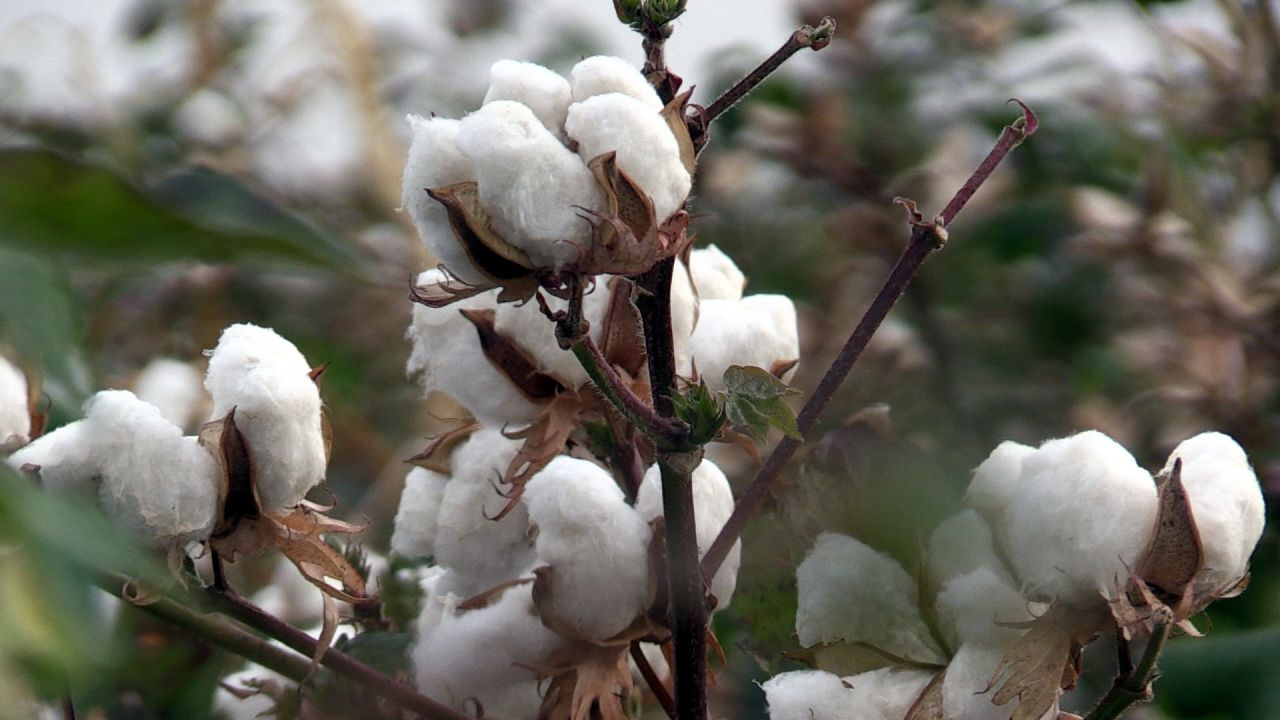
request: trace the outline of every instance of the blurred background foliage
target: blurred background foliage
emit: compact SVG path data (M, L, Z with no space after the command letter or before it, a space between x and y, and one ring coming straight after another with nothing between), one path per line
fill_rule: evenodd
M1042 127L980 191L876 339L769 512L748 534L738 595L716 624L729 661L714 688L725 717L763 717L756 681L793 666L794 568L819 531L848 532L913 564L933 525L957 508L971 469L1002 439L1033 443L1093 426L1112 434L1153 470L1178 441L1204 429L1223 429L1245 445L1273 508L1280 485L1280 28L1270 1L802 0L786 7L793 23L835 16L840 39L820 54L803 56L720 121L701 160L692 209L700 242L721 245L749 275L749 292L786 292L800 304L804 358L795 385L808 391L877 288L908 234L894 196L914 197L927 214L941 207L1016 112L1005 100L1016 96L1037 110ZM454 410L444 399L424 400L404 374L407 279L429 263L398 203L409 112L457 116L480 103L490 62L510 56L565 70L579 57L604 50L639 61L639 39L600 29L613 21L610 3L398 0L119 0L89 4L15 1L0 4L0 350L42 379L53 426L76 419L80 402L98 388L129 387L153 357L196 364L228 323L258 322L295 341L312 362L331 362L323 387L336 438L328 485L343 516L369 519L366 546L384 550L409 458ZM110 609L75 577L78 566L137 554L82 508L46 500L7 473L0 493L0 712L28 718L68 689L85 717L203 717L235 659L129 610ZM1132 712L1147 719L1280 717L1280 559L1274 530L1256 550L1251 590L1210 610L1211 637L1175 641L1166 654L1155 705ZM754 22L745 5L738 22L702 36L678 23L671 45L715 50L695 68L675 67L705 104L760 58L739 43L779 44L790 28ZM280 584L269 560L239 567L242 588ZM1104 652L1084 679L1083 703L1109 684ZM750 480L750 461L724 453L736 484ZM317 619L285 599L279 610L302 624Z

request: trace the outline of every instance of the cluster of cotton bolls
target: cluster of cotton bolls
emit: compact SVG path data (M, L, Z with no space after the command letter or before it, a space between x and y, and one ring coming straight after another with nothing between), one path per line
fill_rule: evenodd
M1089 431L1034 447L1004 442L976 469L966 496L970 508L941 523L930 539L925 560L926 595L896 560L848 536L822 535L797 572L799 600L795 626L801 645L813 649L817 666L832 669L784 673L763 684L773 720L901 719L907 716L929 685L943 717L978 720L1008 718L1012 707L994 705L1010 648L1029 637L1027 626L1053 618L1064 625L1059 636L1067 642L1058 652L1056 671L1048 673L1051 706L1034 708L1048 718L1057 717L1056 693L1074 632L1091 636L1111 621L1109 605L1126 593L1132 572L1152 550L1159 508L1158 483L1169 483L1176 459L1202 549L1200 569L1190 584L1197 608L1231 592L1247 574L1249 557L1263 530L1264 506L1258 482L1240 446L1224 434L1207 432L1180 443L1156 478L1141 468L1126 449L1102 433ZM883 667L885 655L904 659L900 667ZM932 607L918 607L920 597L932 597ZM936 673L920 667L944 668L939 684Z
M154 405L125 390L105 390L85 402L82 419L63 426L18 449L6 460L11 466L37 473L44 487L52 491L77 491L96 496L106 513L150 546L180 550L207 539L223 514L220 505L227 493L220 453L196 436L187 436ZM226 327L213 351L204 383L213 401L212 420L220 420L233 410L255 473L255 499L262 513L280 513L300 503L307 491L324 479L327 452L322 430L321 401L307 362L294 345L271 330L247 324Z

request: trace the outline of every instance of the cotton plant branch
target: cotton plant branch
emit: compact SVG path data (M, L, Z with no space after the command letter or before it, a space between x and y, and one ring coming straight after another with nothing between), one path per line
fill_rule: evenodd
M1133 704L1151 700L1151 686L1158 675L1156 663L1173 629L1173 623L1158 623L1155 628L1137 665L1127 669L1118 676L1111 688L1084 720L1114 720Z
M1035 132L1039 122L1031 109L1016 99L1023 115L1004 128L993 148L932 222L925 221L910 200L898 200L909 210L911 233L910 239L881 288L797 417L797 426L801 435L806 435L813 429L825 408L852 370L874 334L908 286L925 260L947 241L947 227L1010 151ZM781 476L781 472L794 455L802 441L787 437L777 445L737 503L732 514L703 558L702 570L705 577L713 577L748 524L760 510Z
M630 655L637 668L656 699L668 717L672 719L676 718L674 701L662 680L658 676L650 664L641 647L639 641L632 641L629 649Z

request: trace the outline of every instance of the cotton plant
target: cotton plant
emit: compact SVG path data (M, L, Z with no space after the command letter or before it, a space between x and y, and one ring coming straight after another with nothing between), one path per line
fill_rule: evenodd
M1217 599L1237 595L1248 579L1248 559L1263 533L1264 505L1258 481L1238 443L1224 434L1208 431L1180 443L1155 477L1140 467L1124 447L1098 431L1088 431L1033 447L1003 442L975 471L965 499L972 507L946 520L935 529L923 561L925 594L898 562L850 537L822 534L796 573L799 599L795 628L802 647L808 648L818 669L781 674L763 685L773 718L788 718L810 710L815 718L893 717L1039 720L1059 718L1059 697L1080 675L1083 647L1110 630L1124 641L1145 636L1157 652L1174 625L1196 634L1188 619ZM891 715L879 714L850 688L872 685L876 703L898 698ZM886 666L901 670L889 689L871 679ZM930 668L923 686L915 674Z

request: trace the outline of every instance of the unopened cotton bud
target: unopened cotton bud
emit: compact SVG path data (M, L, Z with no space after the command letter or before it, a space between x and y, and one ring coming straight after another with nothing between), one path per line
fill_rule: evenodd
M610 56L594 56L585 59L576 64L571 71L572 101L581 102L591 97L608 93L620 93L639 100L655 113L663 109L663 104L657 93L638 68L625 60Z
M221 419L234 409L236 426L246 442L252 460L258 500L263 511L270 513L284 510L298 504L310 489L324 480L327 459L322 423L322 407L318 388L310 376L311 367L293 344L269 329L249 324L236 324L225 329L211 354L205 385L213 400L213 420Z
M430 558L434 553L438 517L448 478L442 474L420 467L415 467L407 474L394 524L394 529L390 544L392 554L405 558Z
M452 476L446 484L440 506L433 553L437 562L457 572L453 591L465 596L476 594L527 573L534 563L533 543L529 536L529 514L524 502L519 502L501 519L494 520L509 502L499 491L502 476L521 443L506 437L499 428L487 427L475 431L455 451L452 457Z
M429 196L426 191L476 179L475 168L470 159L461 153L457 145L459 120L438 117L426 118L415 115L408 115L412 138L402 180L402 206L409 214L428 252L453 275L470 284L486 283L484 276L473 267L465 251L454 235L444 206Z
M692 486L699 558L707 551L732 513L734 506L732 489L725 474L711 460L703 460L693 472ZM741 540L737 540L710 583L708 592L718 600L715 609L720 610L728 606L735 588L741 557ZM663 515L661 475L658 465L653 465L645 474L637 496L635 509L647 523Z
M746 283L746 277L730 257L713 244L691 251L689 259L689 272L700 300L741 300Z
M770 720L899 720L906 715L933 676L925 671L894 668L883 668L843 678L824 671L800 671L783 673L763 683Z
M628 627L644 610L649 580L647 556L650 527L628 503L610 474L590 461L560 455L529 481L524 497L532 526L536 527L537 562L549 567L548 595L540 603L540 611L550 626L565 628L578 637L600 641L609 639Z
M16 437L15 443L24 443L30 433L30 418L28 404L28 385L24 373L7 359L0 357L0 448L4 447L9 438Z
M475 325L461 314L462 310L494 310L497 306L497 290L462 299L440 309L414 303L412 322L406 335L414 344L406 367L410 375L419 374L424 392L440 391L450 395L482 423L498 426L509 423L520 424L529 421L538 413L540 406L524 395L516 385L484 355ZM417 284L423 286L437 284L445 279L440 270L429 270L418 275Z
M785 295L749 295L740 301L722 300L707 300L700 303L698 321L690 341L692 361L712 392L724 389L723 374L728 367L734 365L756 366L768 370L800 359L795 306Z
M457 138L458 147L474 162L481 203L490 216L492 227L505 241L524 251L536 267L559 267L575 260L590 240L592 226L580 216L584 209L597 212L604 210L604 196L593 175L576 153L568 149L542 124L528 107L513 101L493 101L461 120Z
M548 130L558 136L562 136L566 113L571 100L570 82L557 73L537 64L504 59L493 64L490 69L490 85L483 101L486 104L501 100L515 101L529 108Z
M1153 479L1120 444L1098 431L1088 431L1066 438L1048 441L1023 458L1017 482L1005 500L1000 519L992 522L994 532L1007 554L1029 600L1060 601L1072 606L1092 606L1125 581L1146 545L1154 523L1157 501Z
M578 152L584 162L609 152L616 152L617 165L652 199L657 222L661 223L682 207L691 187L691 176L682 163L679 146L664 118L650 106L628 95L607 92L570 105L565 123L566 132L578 143Z
M833 533L820 534L813 548L796 571L798 598L796 631L802 647L842 642L867 644L906 659L923 662L939 662L943 658L918 609L919 594L916 583L897 561L853 538Z
M1259 483L1242 448L1229 436L1216 432L1206 432L1184 441L1172 452L1162 474L1171 474L1175 460L1181 460L1181 480L1186 490L1203 551L1203 568L1196 582L1196 595L1227 590L1247 573L1249 558L1261 536L1265 520L1265 507Z
M134 382L134 391L138 398L157 407L164 418L180 428L193 430L207 397L203 387L200 373L192 364L167 358L157 358L147 364Z

